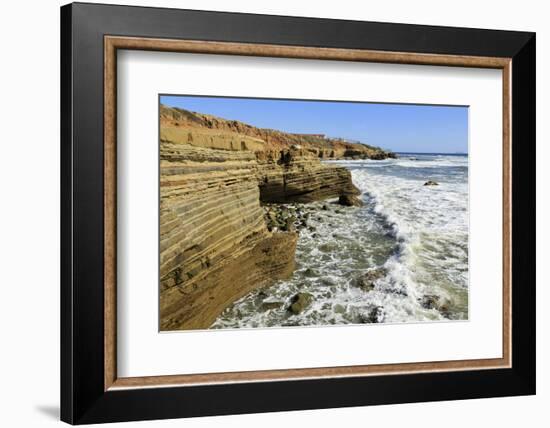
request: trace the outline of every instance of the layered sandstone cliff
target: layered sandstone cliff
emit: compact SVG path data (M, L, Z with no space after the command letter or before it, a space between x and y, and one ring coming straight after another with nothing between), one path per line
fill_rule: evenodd
M278 279L290 277L294 269L294 257L297 235L293 232L269 232L264 219L261 202L307 202L357 193L347 169L323 164L318 159L356 149L339 142L325 148L315 146L318 137L302 136L255 128L241 123L162 106L160 121L160 319L161 330L208 328L226 307L255 288L266 286ZM373 157L382 156L384 152L371 148Z
M248 124L234 120L229 120L209 115L161 105L160 109L161 125L161 131L169 140L232 150L244 149L254 151L285 150L295 146L307 151L322 159L362 158L379 159L394 157L393 153L374 146L346 141L340 138L329 138L319 134L298 134L269 129L258 128Z

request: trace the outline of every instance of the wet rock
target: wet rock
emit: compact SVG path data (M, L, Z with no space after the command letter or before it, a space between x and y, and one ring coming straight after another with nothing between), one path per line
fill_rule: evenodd
M440 298L436 295L425 295L420 299L420 303L423 308L427 309L431 309L435 308L439 299Z
M334 251L336 249L337 245L334 241L330 241L332 242L327 242L320 245L319 246L318 248L321 252L326 253L330 253Z
M407 297L408 295L408 293L404 285L399 287L393 287L388 290L390 292L397 296Z
M315 270L311 268L308 268L303 272L304 276L309 277L314 277L318 275L318 272Z
M325 204L322 206L322 210L326 210L325 211L329 209L327 204Z
M310 293L300 292L293 296L291 300L290 304L287 309L294 315L301 313L306 307L310 305L313 297Z
M387 274L387 270L384 268L376 268L368 271L356 279L355 284L358 287L367 292L373 290L375 286L375 281L383 277Z
M339 304L335 304L333 307L333 311L336 313L341 313L339 314L345 313L345 307L343 305Z
M435 309L439 311L444 317L449 317L450 313L450 307L451 303L449 299L436 295L424 295L420 300L421 306L426 309Z
M289 232L291 232L295 230L294 224L295 220L295 217L293 216L288 216L284 221L283 225L281 226L281 230Z
M440 184L434 181L430 180L426 182L425 181L424 186L436 186Z
M280 301L264 301L263 303L262 301L261 308L264 312L265 311L273 309L277 309L283 306L284 302Z
M368 313L366 317L366 320L370 323L378 323L381 321L383 313L383 308L379 306L376 306L371 309Z
M383 307L379 306L372 306L357 314L354 318L354 322L363 324L367 324L378 323L383 321Z
M320 283L325 286L332 286L336 285L336 283L332 278L328 277L324 277L320 279Z
M363 203L357 196L353 195L341 195L338 200L338 204L345 206L352 206L359 207L363 205Z

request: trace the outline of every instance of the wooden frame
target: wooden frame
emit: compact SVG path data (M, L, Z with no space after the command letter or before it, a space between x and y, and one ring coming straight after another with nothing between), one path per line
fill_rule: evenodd
M433 371L479 369L510 367L511 362L510 269L511 236L509 226L511 216L510 193L511 189L510 162L510 58L418 54L342 49L334 49L220 42L105 36L105 172L105 327L105 389L169 385L180 385L253 381L279 379L286 380L295 379L422 372ZM503 272L503 357L499 359L488 359L418 363L315 368L303 369L260 371L130 378L116 378L116 279L114 273L116 269L116 107L116 53L118 49L125 49L232 55L243 55L351 61L453 66L501 69L503 74L503 169L504 173L503 204Z
M62 287L62 419L72 423L107 421L291 409L294 405L279 396L274 405L244 407L234 404L211 409L196 401L201 394L223 391L252 394L255 387L284 388L285 381L292 380L306 391L323 384L325 389L348 382L357 389L389 380L397 379L417 385L434 382L439 384L424 396L376 399L370 393L360 401L341 401L332 391L329 402L318 397L308 402L300 401L300 408L307 408L482 396L534 393L534 332L534 277L534 262L523 259L525 252L534 254L533 242L534 228L518 221L534 217L534 211L527 211L534 203L534 196L528 192L520 194L534 178L534 115L527 115L534 107L534 40L533 34L387 24L351 23L335 21L187 11L174 11L170 17L161 9L75 4L62 8L62 126L64 131L62 144L63 194L72 202L62 206L62 268L64 273ZM503 75L503 270L503 358L495 359L318 368L136 378L116 378L116 52L118 48L161 51L437 65L502 69ZM196 21L198 15L200 22L218 21L222 24L241 18L249 29L266 20L270 23L258 40L237 41L247 37L222 37L214 31L197 39L197 34L162 34L163 24ZM93 243L96 252L93 266L102 267L88 282L82 278L77 256L87 256L76 244L83 235L84 219L78 210L77 200L102 215L103 223L95 222L91 229L104 231ZM90 81L79 69L86 61L93 69L96 86L103 80L103 99L95 98L92 106L97 122L79 122L81 102L90 97L80 85ZM348 47L356 39L338 40L338 29L357 26L357 34L392 32L394 39L390 52L386 46ZM298 39L283 44L275 36L278 25L298 27L305 22L313 27L305 37L312 39L332 26L333 31L324 46ZM178 389L170 398L157 398L153 400L172 400L172 411L161 413L155 409L114 408L114 402L141 402L147 394L165 396ZM443 393L444 385L451 379L462 379L462 383L475 378L483 382L491 380L501 385L500 390L488 385L477 394L462 390ZM432 46L429 42L420 50L404 40L419 32L430 37L437 33L445 46ZM84 166L76 151L94 148L93 166L83 172L93 181L91 187L78 180ZM104 28L100 18L106 13L132 17L120 28ZM73 55L79 43L93 42L95 53L77 64ZM92 348L103 356L91 364L80 350L92 336ZM155 31L144 29L140 37L139 17L156 17ZM103 122L102 133L95 129L95 139L84 141L79 132ZM101 307L101 325L87 324L83 317ZM95 292L103 296L94 306L80 301L76 297ZM519 130L528 134L521 144L529 150L525 153L512 143ZM94 34L85 34L80 23L85 16L93 23ZM475 48L480 31L492 49ZM183 394L192 406L176 407L177 397ZM512 162L523 177L512 180ZM86 379L85 365L93 366L92 380ZM90 404L90 396L101 397L104 404ZM512 213L512 206L519 198L523 203ZM521 338L529 330L529 339Z

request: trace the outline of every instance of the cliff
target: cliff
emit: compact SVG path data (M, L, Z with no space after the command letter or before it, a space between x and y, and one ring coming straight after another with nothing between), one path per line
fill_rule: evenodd
M234 120L228 120L214 116L160 105L161 130L165 136L173 141L186 142L197 145L203 145L208 141L207 146L230 150L273 151L287 150L294 146L309 152L315 156L324 159L360 158L381 159L395 157L393 153L374 146L358 143L350 142L340 138L328 138L320 134L296 134L270 129L258 128L248 124ZM194 142L188 139L195 138Z
M160 121L160 330L193 329L208 328L226 307L252 290L293 275L297 234L293 232L270 232L265 221L261 202L307 202L345 195L359 194L347 169L323 164L319 159L347 153L355 148L339 140L326 147L317 146L322 136L303 136L256 128L237 122L162 106ZM385 152L365 146L361 155L382 156Z
M160 305L162 330L207 328L225 307L254 288L263 286L275 279L287 277L292 274L294 263L293 257L297 236L293 233L272 233L267 230L259 200L260 194L257 178L258 167L254 153L247 151L227 151L195 147L188 145L163 141L161 145L160 260L161 294Z

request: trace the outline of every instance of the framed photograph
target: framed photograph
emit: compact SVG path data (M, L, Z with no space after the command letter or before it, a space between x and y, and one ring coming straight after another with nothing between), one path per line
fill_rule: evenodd
M61 314L61 419L76 424L535 394L535 37L534 33L75 3L61 8L62 249Z

